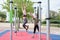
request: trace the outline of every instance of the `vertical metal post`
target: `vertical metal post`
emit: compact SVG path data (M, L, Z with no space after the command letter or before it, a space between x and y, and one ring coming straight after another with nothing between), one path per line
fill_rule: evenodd
M37 2L39 3L39 24L38 22L39 28L39 40L41 40L41 2Z
M11 25L10 32L10 40L12 40L12 5L13 1L11 0L10 1L10 21Z
M47 32L46 30L47 34L46 40L50 40L50 23L49 12L50 9L49 0L47 0L47 11L46 18L46 22Z
M15 19L15 31L17 31L16 28L16 22L17 10L16 6L14 7Z
M37 11L35 6L34 9L34 13L36 16Z

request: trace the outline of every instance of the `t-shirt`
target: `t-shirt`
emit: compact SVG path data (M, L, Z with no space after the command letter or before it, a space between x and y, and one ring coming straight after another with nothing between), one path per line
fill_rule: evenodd
M38 24L38 20L36 14L33 14L34 19L33 17L34 21L34 25L37 25Z
M23 13L23 15L26 15L26 10L24 8Z

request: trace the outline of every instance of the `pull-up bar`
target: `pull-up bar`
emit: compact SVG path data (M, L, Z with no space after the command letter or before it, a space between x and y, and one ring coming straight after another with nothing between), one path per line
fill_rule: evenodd
M50 23L49 18L50 20L49 15L50 5L49 4L49 0L47 0L47 12L46 16L47 14L46 19L46 26L47 32L46 30L47 37L46 35L46 40L50 40ZM39 24L39 31L40 37L39 35L39 40L41 40L41 1L37 2L32 2L35 3L39 3L39 21L40 19L38 26Z
M49 15L50 6L49 5L49 0L47 0L47 14L45 15L47 15L46 19L46 23L47 31L47 40L50 40L50 35L49 37L50 33L50 26ZM12 5L13 1L11 0L10 1L10 20L11 26L10 30L11 28L10 35L10 40L12 40L12 13L13 15L12 10ZM41 2L32 2L35 3L39 3L39 19L41 20ZM40 37L39 35L39 40L41 40L41 22L40 20L39 22L39 31Z

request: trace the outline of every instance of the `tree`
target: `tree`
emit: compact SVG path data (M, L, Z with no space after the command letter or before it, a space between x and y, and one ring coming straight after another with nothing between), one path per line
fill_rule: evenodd
M52 11L50 11L50 15L51 19L50 22L53 23L60 23L60 12Z
M31 11L32 13L33 11L33 6L32 8L33 3L29 0L28 1L26 0L20 0L16 1L18 0L13 0L14 4L13 2L13 9L14 7L15 3L18 9L18 13L19 17L21 17L23 13L22 14L22 9L25 4L26 8L27 13ZM3 8L7 9L8 13L9 11L9 0L7 0L7 1L3 7Z
M29 0L28 1L26 0L13 0L13 5L12 5L14 9L14 7L15 3L18 9L18 13L19 21L21 17L22 18L23 13L22 10L23 12L22 7L23 9L25 4L26 9L27 14L29 12L33 12L33 6L32 8L33 3ZM10 9L9 8L9 1L11 0L7 0L7 1L3 7L4 10L4 8L7 9L8 13ZM14 15L14 11L13 9L13 13ZM27 17L30 18L30 16Z
M53 20L57 18L58 13L56 11L52 11L51 9L50 13L50 17L52 21Z
M60 8L58 11L57 20L60 20Z
M51 10L50 12L50 16L52 19L53 20L60 20L60 9L58 12L54 11Z
M14 4L13 2L13 8L16 3L17 5L18 10L18 14L19 18L21 18L23 13L22 14L22 9L25 4L26 7L27 14L29 12L33 12L33 6L32 8L33 3L29 0L28 1L26 0L20 0L16 1L18 0L13 0ZM3 8L7 9L8 13L9 11L9 0L7 0L7 1L3 7Z
M5 12L0 12L0 17L1 21L4 21L6 19L6 15Z

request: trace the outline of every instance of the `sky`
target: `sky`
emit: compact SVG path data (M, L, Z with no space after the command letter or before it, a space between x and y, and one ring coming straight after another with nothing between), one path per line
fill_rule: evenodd
M31 0L36 2L41 1L42 3L41 2L42 11L42 19L46 18L47 8L47 0ZM58 12L58 9L60 9L60 0L50 0L50 10L54 10L54 11Z
M53 10L58 11L58 10L60 7L59 3L60 5L60 0L50 0L50 9ZM48 0L31 0L34 1L41 1L43 3L41 4L43 9L45 8L47 4L46 5L47 1ZM7 1L5 0L0 0L0 4L4 4L3 3ZM1 7L3 6L0 5L0 11L2 8Z
M60 0L50 0L50 10L58 11L59 8L60 10ZM42 11L42 17L44 17L43 20L45 18L46 14L47 10L46 12L47 8L47 0L31 0L36 2L39 1L43 2L41 3ZM0 4L4 4L3 3L7 1L5 0L0 0ZM0 10L2 10L2 6L0 5Z
M50 9L53 10L58 11L58 10L60 7L60 0L50 0ZM43 3L41 4L43 8L45 8L47 4L46 5L47 1L48 0L31 0L34 1L41 1Z
M2 10L2 5L1 4L5 4L3 3L7 1L5 0L0 0L0 6L0 10Z

